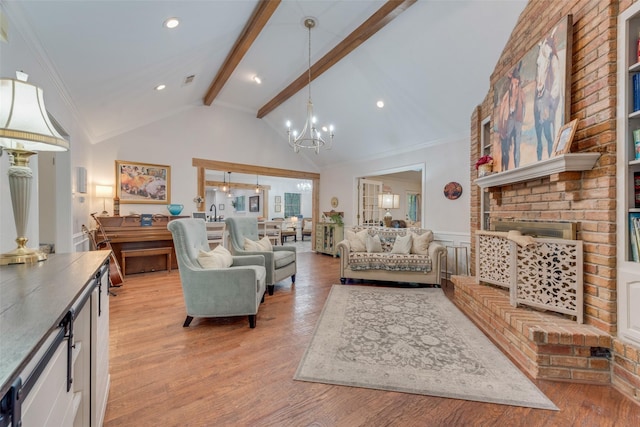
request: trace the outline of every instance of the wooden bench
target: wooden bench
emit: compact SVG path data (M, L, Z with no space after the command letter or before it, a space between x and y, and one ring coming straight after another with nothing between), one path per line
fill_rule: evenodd
M122 272L123 278L126 274L126 261L127 257L141 257L162 255L166 255L167 261L167 269L169 273L171 272L172 254L173 247L160 247L158 248L135 249L123 250L121 251L122 265Z

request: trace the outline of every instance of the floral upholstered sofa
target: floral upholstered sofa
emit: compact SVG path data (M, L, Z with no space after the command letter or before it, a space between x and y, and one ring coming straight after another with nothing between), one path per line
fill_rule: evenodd
M346 279L362 279L440 285L441 281L440 273L443 259L446 254L445 247L433 241L433 232L427 229L417 228L355 227L345 231L345 239L338 243L337 247L340 257L340 279L342 284L346 283Z

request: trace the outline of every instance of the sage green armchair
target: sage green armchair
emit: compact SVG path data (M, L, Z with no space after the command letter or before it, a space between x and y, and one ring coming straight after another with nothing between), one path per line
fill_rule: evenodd
M292 285L295 285L296 263L296 251L295 247L285 246L273 246L273 252L264 251L246 251L244 248L244 239L247 238L254 241L259 240L257 218L245 217L232 217L225 220L229 234L229 241L230 251L235 255L263 255L265 259L266 277L266 282L269 295L273 295L275 283L281 281L290 276Z
M205 222L201 219L184 218L170 221L167 227L172 233L182 286L187 315L183 326L188 327L194 317L227 317L248 315L250 328L254 328L256 324L256 316L260 303L264 301L266 281L265 257L261 255L245 256L234 256L231 268L202 268L197 258L200 250L209 251Z

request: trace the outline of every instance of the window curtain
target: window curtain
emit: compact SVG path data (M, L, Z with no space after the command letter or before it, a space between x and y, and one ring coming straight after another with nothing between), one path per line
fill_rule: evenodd
M418 221L420 217L420 194L407 194L408 205L407 214L409 220L414 221Z
M284 213L285 218L289 218L292 216L299 216L301 211L301 193L284 193L284 200L285 206Z

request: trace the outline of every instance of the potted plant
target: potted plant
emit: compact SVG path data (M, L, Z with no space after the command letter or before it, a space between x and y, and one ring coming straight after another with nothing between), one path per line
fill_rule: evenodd
M489 155L484 155L478 159L475 165L476 170L478 170L478 176L481 177L487 175L491 173L493 168L493 158Z

